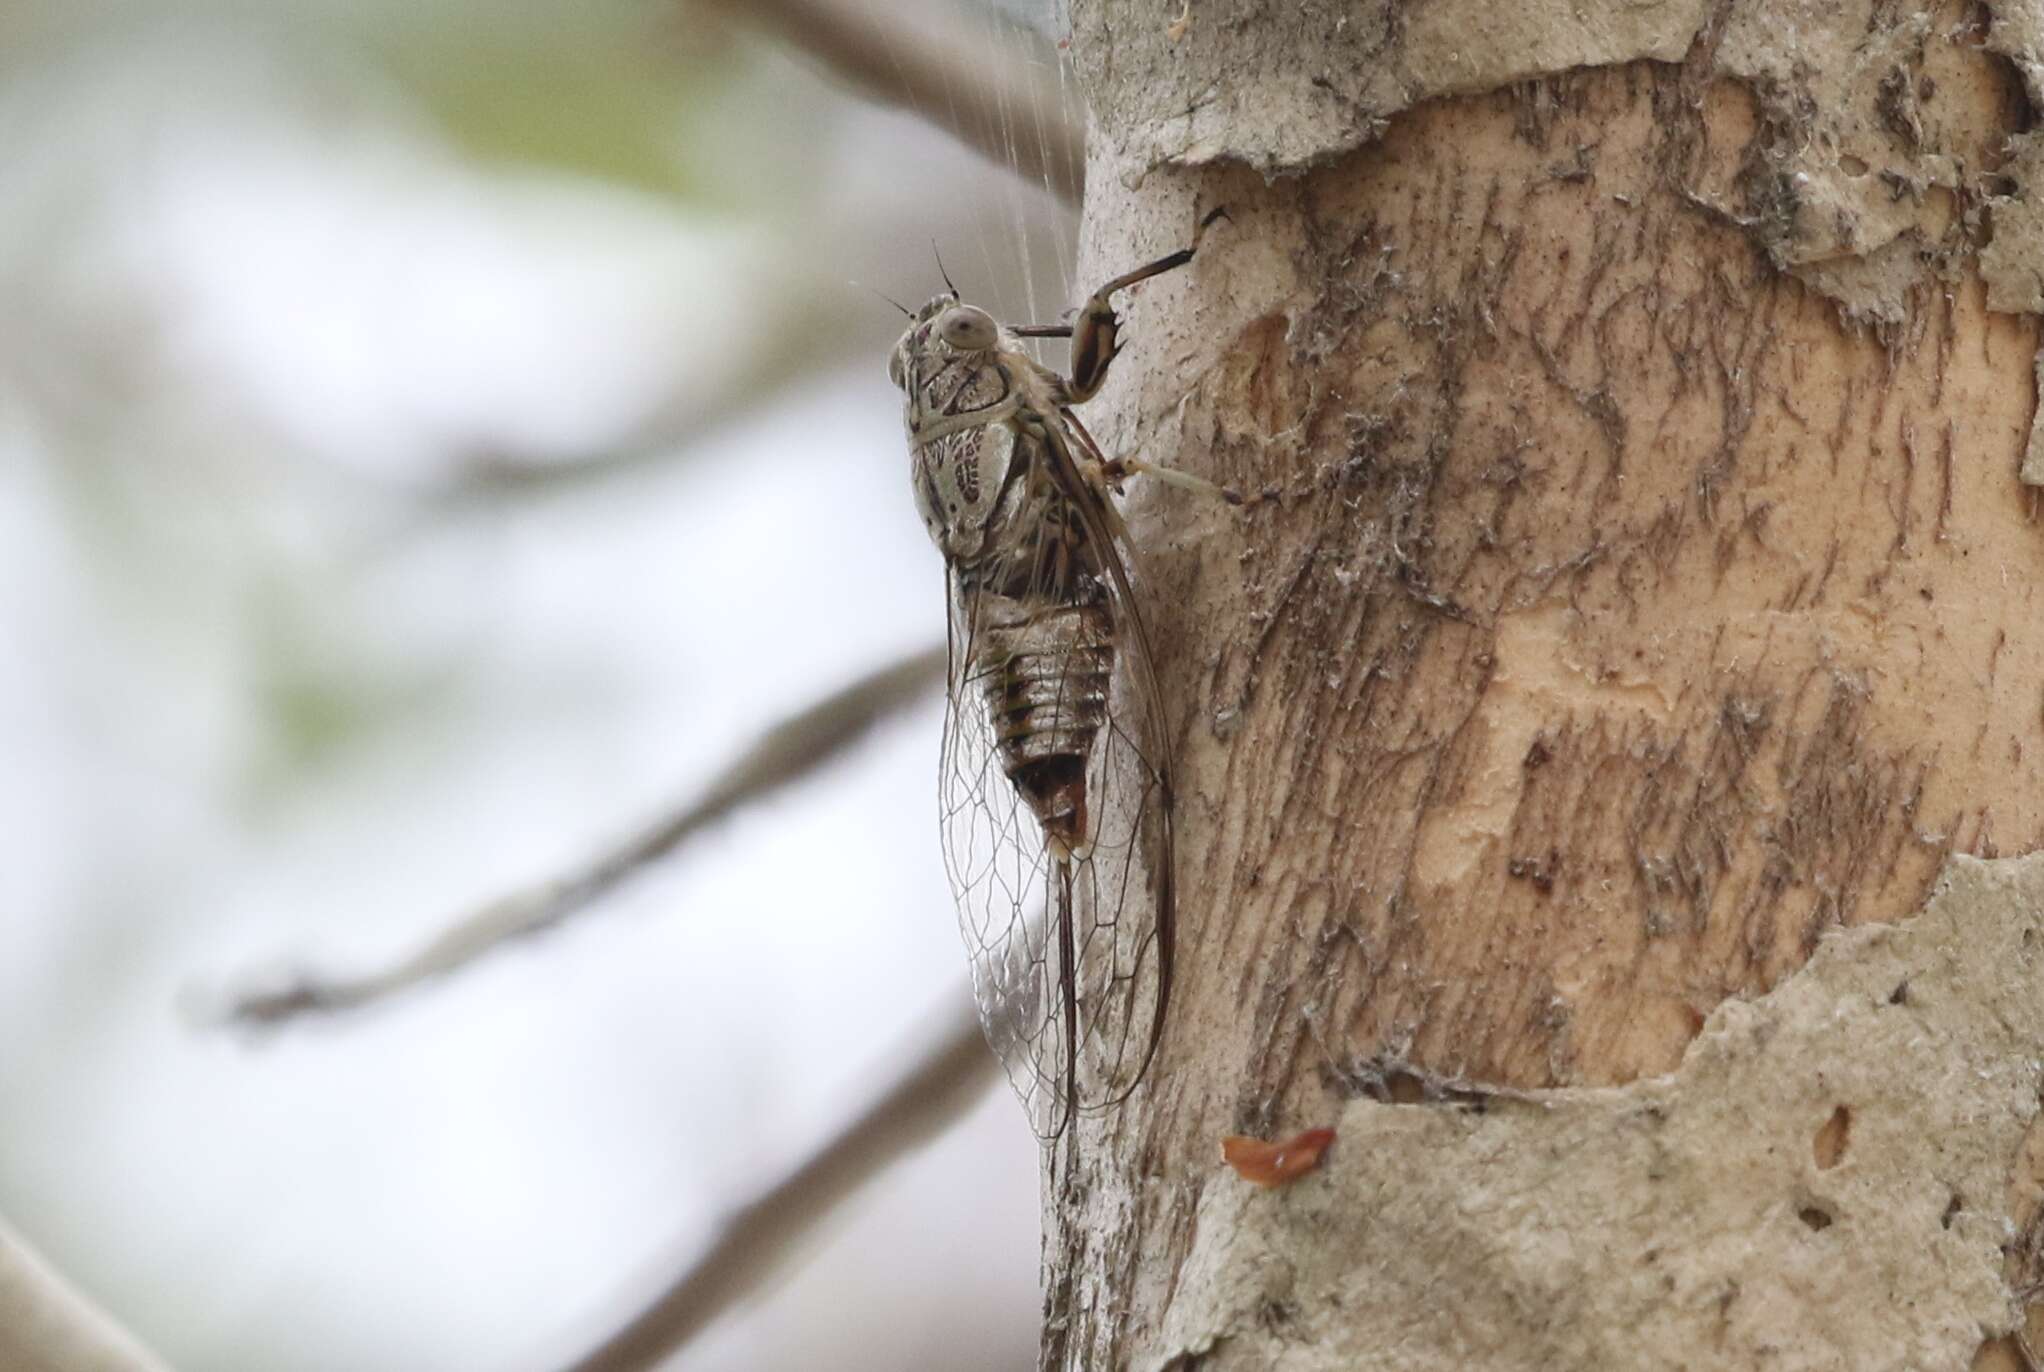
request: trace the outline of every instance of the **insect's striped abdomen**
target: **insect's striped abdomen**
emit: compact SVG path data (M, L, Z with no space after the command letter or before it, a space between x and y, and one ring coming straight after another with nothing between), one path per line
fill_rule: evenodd
M1114 627L1105 603L1051 604L1007 601L995 612L975 647L976 664L1005 776L1017 787L1047 834L1068 853L1084 847L1087 824L1087 766L1098 731L1106 722L1109 684L1114 662Z

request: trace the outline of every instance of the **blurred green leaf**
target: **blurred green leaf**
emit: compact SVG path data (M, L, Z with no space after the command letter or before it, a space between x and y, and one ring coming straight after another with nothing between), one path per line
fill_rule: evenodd
M686 62L679 52L666 61L631 49L620 33L566 34L561 43L521 42L517 33L493 33L480 39L466 33L446 33L386 55L393 70L460 147L479 159L556 168L668 194L696 198L710 191L688 153L691 142L706 132L695 128L726 78Z
M482 161L550 168L683 198L729 201L754 188L733 177L726 143L749 126L733 106L747 105L757 118L758 102L742 99L756 69L752 51L718 23L692 13L686 0L589 0L575 5L443 0L369 23L358 13L348 32L391 73L460 148Z

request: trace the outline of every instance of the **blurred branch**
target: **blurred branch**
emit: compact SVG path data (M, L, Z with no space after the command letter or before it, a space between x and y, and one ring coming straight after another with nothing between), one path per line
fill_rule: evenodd
M11 1372L169 1372L168 1366L77 1291L0 1219L0 1366Z
M947 652L939 646L918 653L878 671L773 727L717 778L700 798L655 822L570 872L510 893L465 916L406 959L387 969L355 977L306 977L278 990L243 994L230 1006L229 1020L269 1025L303 1015L354 1008L460 969L501 944L546 930L582 909L704 827L748 803L811 772L860 738L873 724L913 703L943 680Z
M713 1243L617 1334L573 1365L569 1372L634 1372L655 1367L680 1349L720 1314L760 1288L789 1258L797 1242L882 1169L936 1135L980 1096L999 1075L997 1062L987 1045L975 1015L957 1015L914 1068L856 1120L782 1180L733 1214Z
M701 0L709 9L771 31L871 96L905 108L1032 183L1046 185L1066 202L1077 204L1083 191L1084 131L1067 113L1061 91L1040 77L1037 63L991 61L984 42L935 7L887 0Z

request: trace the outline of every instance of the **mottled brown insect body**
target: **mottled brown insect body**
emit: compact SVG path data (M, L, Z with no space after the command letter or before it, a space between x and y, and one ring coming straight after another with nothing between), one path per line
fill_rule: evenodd
M1111 282L1086 303L1075 326L1009 330L947 291L916 312L890 358L890 378L902 389L916 507L949 572L951 686L940 776L946 860L972 960L975 990L987 1034L1045 1138L1061 1134L1076 1110L1122 1100L1144 1075L1161 1035L1172 977L1174 902L1168 745L1152 655L1135 598L1134 551L1107 492L1138 464L1108 463L1071 410L1097 391L1116 348L1118 323L1107 299L1115 291L1191 259L1189 248ZM1074 334L1074 375L1062 378L1022 351L1020 337Z

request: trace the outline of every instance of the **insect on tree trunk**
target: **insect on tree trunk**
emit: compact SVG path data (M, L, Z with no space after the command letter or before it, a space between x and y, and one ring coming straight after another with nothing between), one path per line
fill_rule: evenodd
M1117 1110L1082 1116L1047 1167L1046 1368L2021 1368L2041 1255L2032 1154L2044 1036L2043 868L2044 645L2033 428L2044 253L2038 162L2044 17L2013 5L1381 2L1073 0L1071 50L1093 112L1082 278L1095 281L1180 243L1202 206L1228 206L1195 260L1125 302L1117 375L1086 413L1108 455L1138 453L1245 491L1240 510L1133 481L1126 501L1177 769L1178 935L1174 1003L1148 1086ZM1333 1128L1319 1171L1261 1190L1220 1163L1223 1135L1285 1136Z

